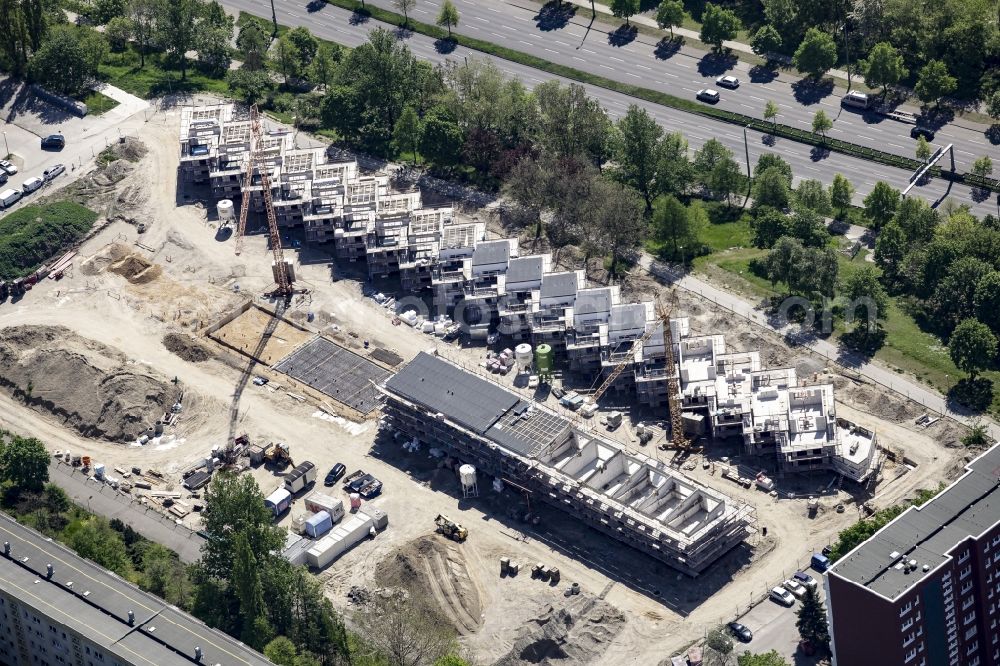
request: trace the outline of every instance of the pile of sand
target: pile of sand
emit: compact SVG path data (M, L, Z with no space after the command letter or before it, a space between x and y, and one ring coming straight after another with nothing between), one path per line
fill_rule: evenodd
M190 336L176 333L168 333L163 337L162 342L166 349L183 359L188 361L197 363L206 361L212 358L212 353L208 348Z
M163 269L158 265L154 264L145 258L135 254L130 254L109 265L108 270L124 277L132 284L146 284L153 281L161 275Z
M117 441L131 441L163 415L175 401L181 390L180 386L174 387L166 378L156 375L145 366L130 363L124 354L101 343L80 336L62 326L18 326L0 330L0 386L39 411L47 412L69 427L88 437Z
M521 630L518 638L509 652L496 662L495 666L524 666L536 664L598 664L610 643L621 631L625 622L625 616L613 606L593 596L583 594L570 597L568 601L557 606L545 604L536 617L529 621Z

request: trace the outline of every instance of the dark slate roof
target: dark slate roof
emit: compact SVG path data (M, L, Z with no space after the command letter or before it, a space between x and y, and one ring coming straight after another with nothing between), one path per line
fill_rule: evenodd
M542 278L543 264L542 256L528 256L511 260L506 275L506 283L509 284L534 280Z
M473 266L500 263L507 261L510 253L510 245L508 241L504 240L499 240L480 243L475 248L473 252L472 261Z
M435 356L422 352L386 382L386 388L407 400L424 406L432 411L442 413L450 420L479 434L485 433L499 417L512 408L520 400L517 396L474 374L465 371Z
M598 288L582 290L578 293L574 308L575 315L610 312L611 308L611 289L606 287L604 288Z
M924 505L910 508L860 546L838 561L831 569L831 574L863 586L888 599L895 599L906 593L952 556L951 552L963 540L980 535L1000 522L1000 445L996 445L969 465L967 473ZM916 560L917 570L908 574L894 566L902 560ZM929 565L928 573L923 572L923 565ZM895 558L890 557L893 552L900 554Z
M563 273L551 273L544 276L542 281L540 294L542 298L573 296L577 293L578 281L578 275L574 272L565 272Z

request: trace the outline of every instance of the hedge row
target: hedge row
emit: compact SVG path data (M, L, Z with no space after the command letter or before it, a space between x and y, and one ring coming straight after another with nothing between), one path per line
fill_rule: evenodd
M450 40L465 47L566 78L622 93L640 99L722 121L747 127L760 132L902 169L916 171L922 164L918 160L828 137L819 136L812 132L716 108L688 99L614 80L556 63L493 43L452 32ZM331 4L397 27L403 27L442 41L449 41L447 31L435 25L413 20L406 21L401 14L370 5L363 5L357 0L325 0ZM935 166L928 175L1000 192L1000 182L970 174L943 172Z

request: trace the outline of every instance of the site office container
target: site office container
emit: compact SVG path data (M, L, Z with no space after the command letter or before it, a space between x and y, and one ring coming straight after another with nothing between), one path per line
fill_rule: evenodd
M332 529L333 523L331 516L327 511L321 511L309 517L305 522L305 531L307 535L315 539L321 537Z
M368 536L370 530L373 526L374 520L362 512L347 520L322 539L312 548L307 553L307 561L310 566L321 569L328 565L341 554Z
M283 488L279 488L265 499L265 505L272 511L275 516L279 516L291 507L292 496L290 492Z
M305 506L308 511L314 513L325 511L330 514L333 523L339 522L343 517L345 513L343 500L335 498L327 494L316 492L305 498Z

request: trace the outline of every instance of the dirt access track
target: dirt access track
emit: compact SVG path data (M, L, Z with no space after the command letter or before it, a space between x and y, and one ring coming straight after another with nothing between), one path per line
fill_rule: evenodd
M655 664L698 638L792 570L855 518L857 512L835 513L833 504L856 500L843 490L823 498L827 509L816 520L807 520L801 500L778 499L724 482L698 466L690 472L724 492L753 503L769 533L756 549L737 548L699 579L689 579L551 509L537 508L541 523L531 526L509 516L511 508L523 510L524 497L512 492L493 493L484 477L480 498L463 499L456 478L425 450L410 452L377 436L376 421L353 421L330 405L298 395L274 379L266 386L247 385L240 399L236 428L254 440L287 442L295 461L313 460L323 475L335 462L373 473L384 482L383 494L372 502L388 512L390 526L374 540L365 541L318 574L334 604L351 614L351 587L379 587L378 571L404 564L462 635L461 642L482 663L511 659L604 664ZM204 337L204 331L254 298L271 288L270 256L264 236L247 237L242 254L235 256L232 238L218 234L211 208L194 193L176 191L178 109L168 106L151 117L142 134L148 153L102 197L114 200L128 192L128 219L116 219L82 245L75 270L60 281L44 280L18 302L0 304L0 333L8 346L3 366L13 388L0 389L0 426L40 437L50 448L77 451L109 466L159 468L177 488L181 473L229 437L231 396L248 360ZM312 289L311 300L294 300L285 316L312 335L323 334L364 355L357 338L370 340L372 349L392 350L406 361L439 342L406 326L393 326L388 312L363 295L361 283L350 280L331 281L331 264L322 249L306 248L285 253L296 262L297 278ZM921 487L933 487L960 462L966 452L941 445L954 435L943 430L917 431L907 419L891 422L864 412L867 394L855 407L889 443L920 463L897 478L894 471L876 492L875 503L895 501ZM692 317L695 330L726 331L734 348L761 347L767 364L793 363L820 373L823 365L692 297L681 300L681 313ZM139 447L122 444L146 417L174 400L174 377L185 392L184 408L172 440ZM109 403L94 396L116 371L143 378L138 391ZM465 544L435 543L434 517L441 512L462 523L471 533ZM30 379L33 396L44 387L52 404L79 415L83 428L56 410L25 403L23 395ZM563 582L556 586L530 577L528 568L538 562L561 569ZM266 494L282 483L285 471L260 467L251 471ZM85 370L64 375L61 384L36 372L70 360ZM499 557L509 557L521 563L521 575L500 578ZM660 286L631 275L628 286L637 293L654 293ZM450 347L475 368L484 349ZM280 524L286 526L305 509L300 495ZM293 347L300 333L285 330L281 349ZM830 478L806 478L804 488L824 487ZM572 581L580 584L580 594L568 599L563 592ZM708 459L732 453L722 445L707 452ZM53 360L40 364L30 359L40 349ZM33 343L24 331L50 331ZM110 418L112 410L128 417L121 423ZM254 335L232 333L249 345ZM196 526L195 513L184 520Z

